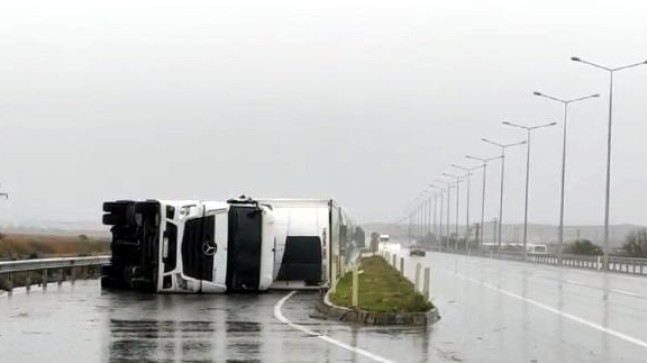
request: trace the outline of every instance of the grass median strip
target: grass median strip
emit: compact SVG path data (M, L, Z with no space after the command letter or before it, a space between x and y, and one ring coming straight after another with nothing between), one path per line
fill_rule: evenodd
M433 306L419 293L415 291L413 284L405 278L394 268L380 257L375 256L362 259L360 268L362 272L359 276L358 301L359 309L375 312L422 312L430 310ZM333 304L346 307L351 307L352 291L352 273L347 273L338 282L335 293L330 295L330 299Z

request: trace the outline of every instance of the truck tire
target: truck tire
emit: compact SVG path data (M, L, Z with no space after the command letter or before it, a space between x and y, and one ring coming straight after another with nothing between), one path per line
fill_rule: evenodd
M127 200L117 200L119 201L105 202L103 204L103 210L104 212L115 213L123 213L128 205L134 203L133 201Z
M127 221L126 220L125 216L122 214L104 214L102 217L102 223L105 225L116 225L123 224Z

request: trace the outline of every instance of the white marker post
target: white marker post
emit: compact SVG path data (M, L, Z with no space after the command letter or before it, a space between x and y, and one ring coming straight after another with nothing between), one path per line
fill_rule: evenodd
M424 277L423 294L426 300L426 301L430 301L431 292L430 281L430 268L426 267L424 271Z
M357 264L353 264L352 275L352 306L357 308L358 304L358 268Z
M415 290L416 292L420 291L420 283L421 267L420 263L416 263L415 274L415 281L414 279L415 285Z
M337 277L338 259L338 256L335 255L333 259L333 265L331 269L332 274L331 272L330 290L331 294L336 292Z

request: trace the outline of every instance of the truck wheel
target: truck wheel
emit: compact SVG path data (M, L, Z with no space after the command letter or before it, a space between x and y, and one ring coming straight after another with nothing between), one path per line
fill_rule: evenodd
M102 217L102 223L105 225L117 225L122 224L126 222L125 217L124 215L120 214L104 214Z
M103 212L118 213L123 213L128 205L134 203L133 201L127 200L117 200L119 201L105 202L103 204Z

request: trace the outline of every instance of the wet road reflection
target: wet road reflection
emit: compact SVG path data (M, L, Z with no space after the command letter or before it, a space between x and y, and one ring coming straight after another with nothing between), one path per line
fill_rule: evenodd
M109 292L101 294L108 304L103 307L102 312L108 325L109 341L104 361L117 362L139 362L143 361L160 362L210 362L214 361L249 362L260 362L266 353L263 329L275 323L265 309L271 306L266 300L272 301L279 296L269 295L233 295L211 296L176 295L164 296Z

